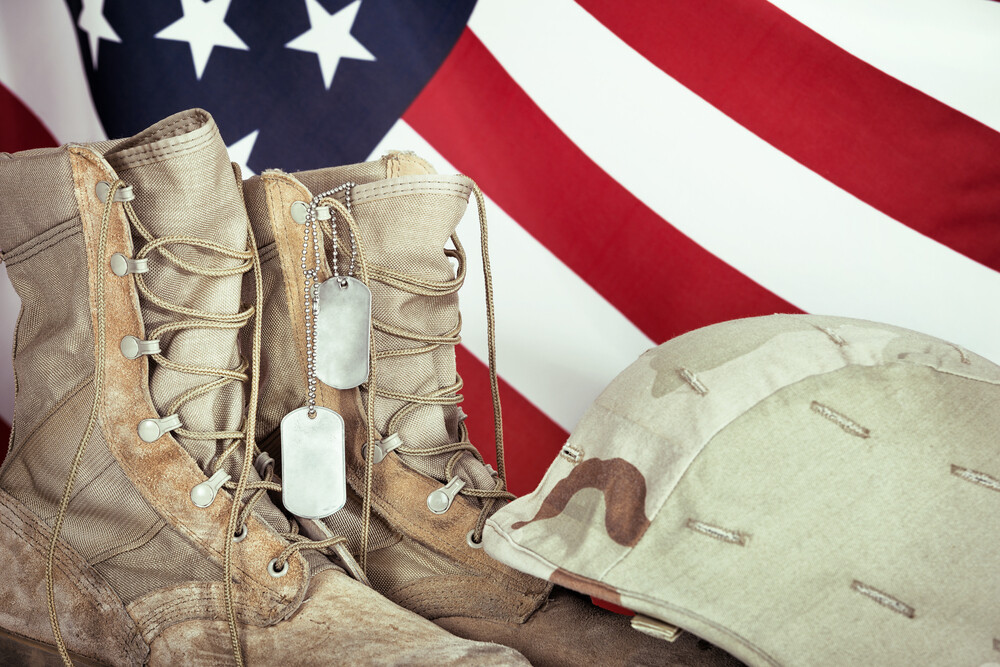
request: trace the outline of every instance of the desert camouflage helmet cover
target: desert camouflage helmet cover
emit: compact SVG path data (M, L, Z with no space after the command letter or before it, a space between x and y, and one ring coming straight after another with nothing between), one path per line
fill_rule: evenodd
M949 343L892 326L833 317L773 316L728 322L692 332L645 353L613 381L590 408L536 490L499 511L488 524L484 545L491 555L523 571L614 602L696 633L752 665L995 665L1000 656L1000 366Z

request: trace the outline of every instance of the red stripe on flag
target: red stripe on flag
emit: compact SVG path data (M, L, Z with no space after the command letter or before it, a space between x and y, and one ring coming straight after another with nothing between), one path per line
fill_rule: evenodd
M0 147L0 151L11 152L34 148L59 145L56 140L29 108L8 89L0 83Z
M530 99L468 28L446 61L402 117L449 161L479 182L485 191L530 233L556 255L649 336L659 342L695 328L733 318L798 310L729 266L676 230L588 158Z
M568 435L563 429L501 378L500 385L505 447L505 459L508 465L508 487L516 495L523 495L535 489L552 461L557 455ZM490 391L488 367L460 344L456 349L458 369L464 381L463 394L465 398L463 409L470 416L466 422L471 438L488 463L496 464L494 440L492 399Z
M588 12L660 69L773 146L880 211L918 231L994 269L1000 269L1000 236L995 232L1000 203L1000 133L867 64L763 0L698 0L678 1L639 0L624 5L613 0L577 0Z

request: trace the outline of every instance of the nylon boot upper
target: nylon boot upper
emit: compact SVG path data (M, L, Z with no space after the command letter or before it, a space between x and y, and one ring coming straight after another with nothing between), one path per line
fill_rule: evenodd
M243 275L258 272L240 185L210 114L195 109L176 114L130 139L0 155L0 246L9 276L22 302L15 343L16 403L10 450L0 472L0 557L21 567L0 586L0 656L39 655L58 643L46 604L47 565L51 562L52 602L62 640L71 656L104 664L214 664L235 659L230 622L236 622L241 656L249 663L278 660L288 664L332 664L350 659L458 663L473 655L491 665L524 663L509 649L459 640L396 606L343 573L272 504L265 492L278 487L266 458L252 466L257 352L241 357L236 341L242 329L255 330L260 296L241 302ZM388 618L410 642L406 646L368 636L362 618ZM225 591L227 550L231 568L231 612Z
M278 457L281 416L304 404L306 395L305 340L300 318L305 305L299 260L303 229L292 212L325 192L339 188L328 235L336 229L339 271L350 265L352 253L362 258L373 297L374 380L355 390L338 390L318 383L318 403L340 412L348 426L348 505L313 530L346 535L357 558L366 560L369 580L383 594L459 635L504 643L518 649L535 664L735 664L730 657L689 635L672 644L633 631L627 618L595 607L590 600L505 566L487 556L477 543L477 525L507 498L497 472L474 453L465 428L454 352L461 326L457 292L465 277L465 253L455 233L475 186L466 177L437 175L424 160L409 154L394 153L374 162L293 174L270 170L245 182L247 206L261 249L265 279L265 366L259 428L262 447ZM370 485L365 475L370 412L374 434ZM372 509L366 554L362 539L366 490ZM358 229L357 249L352 251L345 208ZM325 278L331 277L333 245L327 237Z

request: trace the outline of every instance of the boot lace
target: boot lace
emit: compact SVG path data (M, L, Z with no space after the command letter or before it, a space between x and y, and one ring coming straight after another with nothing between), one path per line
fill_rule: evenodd
M234 314L213 313L172 303L152 293L141 273L134 274L137 289L145 300L184 318L159 326L148 334L150 339L187 329L239 330L253 320L252 351L250 362L242 357L237 368L231 369L179 363L157 352L149 356L162 367L185 373L216 378L179 395L168 408L173 415L186 403L231 383L250 384L250 391L243 430L192 431L181 427L174 430L177 435L191 439L224 441L224 449L209 466L208 475L216 474L228 458L245 447L237 481L227 481L223 487L231 492L233 500L227 526L228 534L238 538L245 530L245 524L255 506L268 491L280 492L282 486L274 478L274 460L267 458L262 461L261 479L252 479L251 471L261 451L254 444L259 388L259 369L261 346L261 320L254 315L262 311L263 295L260 260L252 229L248 226L248 250L239 251L192 236L178 235L155 237L139 220L130 202L123 202L126 219L146 242L136 254L136 259L145 259L155 252L165 260L192 274L207 277L228 277L253 272L255 285L255 303ZM105 272L102 268L96 275L97 352L92 409L82 438L72 462L53 528L46 566L46 585L49 615L57 647L65 665L72 665L56 616L53 570L58 541L80 464L95 428L103 395L106 330ZM347 540L340 535L316 542L300 534L298 525L292 520L290 532L280 533L289 542L268 566L273 576L285 573L289 558L304 549L333 550L343 559L352 559L344 544ZM224 595L233 654L237 665L244 665L236 616L232 571L234 539L224 541ZM175 255L167 246L183 246L201 248L241 263L233 267L208 268L195 265ZM116 192L125 185L120 179L112 184L105 202L98 244L98 258L106 259L109 223Z
M372 324L376 331L420 344L416 347L393 350L378 350L371 342L371 372L368 383L361 386L366 399L367 445L362 514L363 519L360 561L363 570L366 565L371 518L371 494L376 438L374 404L376 397L404 402L404 406L390 417L386 427L387 433L395 433L404 418L413 411L428 405L457 406L465 399L460 393L464 383L458 374L453 384L422 394L401 392L380 388L376 381L377 362L388 358L429 354L445 345L453 347L460 343L461 317L453 329L443 334L432 334L394 326L373 317ZM476 522L468 538L475 546L480 543L486 521L498 507L498 503L516 498L507 489L502 420L496 364L494 304L488 245L488 234L484 194L473 181L472 188L476 199L482 251L487 313L488 360L493 410L497 471L493 488L479 488L466 484L459 490L460 494L481 499L482 505ZM464 283L466 275L466 253L456 233L451 236L454 249L445 248L445 255L458 261L455 279L441 281L429 280L369 264L366 259L360 233L352 213L338 200L331 197L320 202L337 211L349 227L356 242L360 278L366 284L375 281L418 296L446 296L458 291ZM482 466L486 464L480 452L471 442L464 421L459 421L458 440L428 448L399 446L392 451L414 457L427 457L451 453L444 470L445 481L450 482L455 476L455 467L465 456L472 455ZM336 231L331 220L322 222L323 231L329 238L336 238Z

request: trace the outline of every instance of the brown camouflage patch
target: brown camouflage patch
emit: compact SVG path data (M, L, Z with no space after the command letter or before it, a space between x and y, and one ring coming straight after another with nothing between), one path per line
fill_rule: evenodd
M578 592L595 597L619 606L622 604L620 594L615 588L604 583L558 568L549 576L549 580L553 583Z
M603 492L606 506L605 527L609 537L622 546L633 547L643 535L650 523L645 514L646 483L643 475L635 466L620 457L608 460L589 459L577 465L568 476L558 482L543 502L536 516L530 520L515 522L511 529L517 529L532 522L554 517L562 513L572 497L582 489L595 488Z

